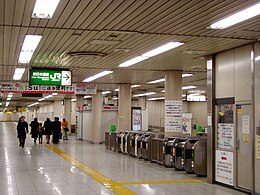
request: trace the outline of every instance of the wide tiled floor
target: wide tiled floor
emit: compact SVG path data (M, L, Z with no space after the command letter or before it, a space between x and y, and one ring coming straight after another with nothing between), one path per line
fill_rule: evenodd
M93 179L57 154L52 151L44 145L34 144L29 135L24 149L18 147L18 141L16 137L16 123L1 123L0 124L0 195L7 195L18 194L24 195L39 194L46 195L53 194L72 195L115 194L104 186ZM77 141L72 138L68 141L65 141L55 146L64 152L83 163L117 182L136 181L169 180L182 180L199 179L193 175L189 175L182 172L177 172L173 170L159 165L123 155L105 149L104 145L92 145L82 141ZM195 194L199 195L208 194L210 195L215 194L225 195L234 194L244 194L221 186L204 183L172 183L168 184L146 184L124 185L137 194L154 195Z

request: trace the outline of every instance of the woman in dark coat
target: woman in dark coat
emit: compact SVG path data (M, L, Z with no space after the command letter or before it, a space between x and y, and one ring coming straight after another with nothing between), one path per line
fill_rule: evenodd
M48 145L50 141L50 135L52 135L52 123L50 119L51 118L47 118L45 122L44 123L44 133L46 136L46 140Z
M53 138L53 142L54 144L58 144L61 131L61 122L59 121L59 117L55 117L53 123L52 121L52 126L53 130L52 128Z
M39 123L37 118L35 118L33 119L35 120L30 123L31 131L30 133L32 138L34 138L34 142L35 144L38 136L37 130L38 132Z
M24 147L26 137L26 135L28 132L28 124L25 120L25 117L23 116L22 115L19 119L17 126L17 138L19 138L19 147L25 148Z

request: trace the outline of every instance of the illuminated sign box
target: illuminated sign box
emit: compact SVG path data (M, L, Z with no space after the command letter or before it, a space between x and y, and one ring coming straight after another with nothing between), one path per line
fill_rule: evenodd
M57 69L36 69L32 68L29 72L29 85L43 85L62 86L70 86L72 78L71 77L71 71L67 70Z

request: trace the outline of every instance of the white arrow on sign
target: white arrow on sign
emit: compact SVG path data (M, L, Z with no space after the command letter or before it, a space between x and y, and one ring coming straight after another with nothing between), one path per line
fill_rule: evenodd
M67 85L71 85L71 71L62 71L62 76L61 85L63 86Z

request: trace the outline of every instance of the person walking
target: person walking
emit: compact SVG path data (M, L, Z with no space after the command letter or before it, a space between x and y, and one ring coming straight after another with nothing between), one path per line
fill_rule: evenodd
M17 126L17 137L19 140L19 147L25 148L24 147L26 137L26 135L28 132L28 124L25 120L25 117L23 116L22 115L19 119Z
M33 119L35 120L30 123L31 131L30 133L32 138L34 139L34 142L35 144L38 136L37 131L38 131L39 123L37 118L35 118Z
M68 125L68 120L67 122L65 118L63 118L61 125L63 132L63 140L68 140L68 134L69 130Z
M43 125L44 131L44 133L46 137L46 142L48 145L50 141L50 137L52 134L52 123L50 119L51 118L47 118L45 122L44 123L44 127Z
M42 144L43 128L42 123L39 123L39 126L37 132L39 140L39 144Z
M53 123L52 121L52 125L53 129L52 127L53 139L53 144L58 144L59 142L60 135L61 131L61 122L59 121L59 117L55 117Z

